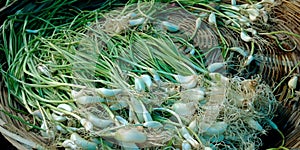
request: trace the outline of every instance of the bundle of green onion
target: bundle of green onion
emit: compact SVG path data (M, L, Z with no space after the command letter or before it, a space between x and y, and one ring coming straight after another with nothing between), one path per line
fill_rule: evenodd
M190 11L182 7L163 3L159 4L152 2L128 4L124 7L108 12L101 11L83 12L68 23L58 26L51 26L52 33L44 36L43 31L51 27L32 30L27 25L26 20L19 32L13 29L14 20L5 22L4 27L10 27L10 35L3 30L4 40L8 37L15 38L17 32L22 33L22 38L5 41L1 49L5 52L7 69L2 68L1 72L4 78L8 90L16 99L10 99L11 103L15 100L25 108L26 113L33 116L31 127L37 127L41 136L49 140L56 145L68 149L113 149L168 148L195 149L201 148L212 149L255 149L261 146L262 142L259 136L267 133L270 127L277 128L272 121L277 104L271 89L258 79L245 79L241 77L233 77L229 78L215 71L226 66L227 62L218 62L206 65L207 59L205 53L192 42L194 37L201 31L201 23L218 28L216 15L227 18L226 25L232 24L231 28L240 32L242 41L249 42L254 41L246 32L250 32L256 37L255 30L246 29L250 21L254 21L258 16L256 9L249 6L221 5L226 11L222 13L213 9L209 4L199 3L199 8L191 7L195 12ZM181 25L157 17L158 10L166 12L179 11L186 11L193 15L198 11L202 12L194 22L194 28L190 28L190 39L183 36ZM253 51L249 55L239 47L230 47L220 30L216 29L221 44L206 50L209 52L216 48L220 48L219 54L225 59L230 51L234 51L244 56L246 65L250 63ZM234 14L242 8L247 17L242 14ZM13 43L20 40L23 42L20 47ZM91 21L79 25L85 19ZM254 6L260 7L262 2ZM46 21L47 26L52 24Z

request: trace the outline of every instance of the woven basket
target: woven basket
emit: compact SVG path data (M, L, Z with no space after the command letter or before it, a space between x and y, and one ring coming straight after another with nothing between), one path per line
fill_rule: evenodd
M295 43L284 43L283 46L287 49L291 48L296 43L296 49L290 52L284 52L276 46L274 38L269 35L261 35L269 41L269 43L259 43L267 50L264 52L256 54L261 56L263 65L260 65L258 70L254 74L260 74L265 81L273 87L281 81L284 81L279 88L275 91L276 95L281 104L277 111L278 116L274 119L279 126L281 131L283 131L286 137L285 145L284 146L288 148L300 148L300 110L299 112L300 106L300 94L292 99L287 98L287 83L290 77L288 78L284 78L291 73L300 73L300 68L297 63L300 61L300 39L282 33L277 35L279 39L292 39ZM13 100L15 99L7 93L5 84L2 80L0 86L1 87L0 108L2 110L0 113L0 131L6 139L18 149L55 149L56 147L52 142L36 134L34 127L28 130L27 122L31 122L34 120L29 116L23 115L14 110L10 107L25 109ZM298 18L300 10L300 0L278 0L275 5L269 7L273 20L271 20L274 24L270 30L271 31L289 31L300 35L300 19ZM0 3L0 18L6 17L20 9L29 8L33 10L37 9L42 10L51 4L51 2L41 3L37 3L26 0L22 1L14 1L9 5L4 7L2 3ZM92 9L99 8L102 3L100 2L91 2L77 1L73 3L74 7L81 9ZM268 139L273 136L269 134L269 136L264 138L266 147L270 146L274 147L280 145L280 138L275 146L273 141L269 141ZM222 33L231 37L239 36L229 30L224 28L225 29L221 29ZM247 47L240 41L232 40L230 44L233 45ZM243 76L249 77L253 74L243 74ZM1 25L3 20L1 20L0 23ZM201 42L201 37L198 38ZM275 131L274 134L278 134Z

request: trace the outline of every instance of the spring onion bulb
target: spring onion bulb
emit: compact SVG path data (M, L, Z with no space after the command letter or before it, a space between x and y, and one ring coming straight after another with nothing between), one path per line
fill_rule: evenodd
M209 24L215 25L216 23L216 16L215 12L212 12L209 16L208 20Z
M252 21L256 21L258 16L259 16L259 11L257 9L253 8L250 8L245 10L247 11L249 15L249 19Z
M188 89L190 89L196 86L198 81L197 75L184 76L180 75L173 75L177 82L179 82L183 88Z
M224 141L225 136L222 134L221 135L213 136L204 136L205 139L208 139L206 140L211 142L209 143L216 143Z
M93 124L91 123L92 122L86 119L82 118L81 120L80 118L80 122L83 127L84 127L86 131L92 131L93 129Z
M97 150L97 144L93 142L91 142L87 140L86 140L76 133L72 133L70 137L71 142L72 141L78 146L82 149L85 150Z
M129 25L131 26L135 26L143 24L145 20L145 18L139 18L137 19L129 20Z
M251 25L250 24L249 25L250 21L247 17L243 16L242 16L238 18L239 23L243 23L247 25L247 26Z
M121 89L113 89L101 88L97 88L95 91L99 94L105 97L110 97L115 96L123 92L122 91Z
M190 122L188 128L193 131L196 132L197 132L198 128L197 121L195 118L194 120Z
M259 3L269 3L274 4L274 0L263 0Z
M224 14L229 17L232 18L240 18L237 14L227 11L225 11Z
M51 74L47 66L43 64L39 64L37 67L38 71L39 71L43 74L50 78L51 76Z
M209 72L215 72L220 69L224 67L226 64L226 62L217 62L215 63L209 64L207 68Z
M216 82L225 84L229 83L229 78L228 78L223 75L219 73L209 73L209 75L212 79L212 80Z
M196 20L195 28L193 32L191 38L190 36L189 40L192 40L196 35L200 27L202 22L202 18L200 17L199 16Z
M288 81L288 85L290 89L296 89L298 80L298 76L294 76Z
M152 81L150 76L145 74L146 75L141 75L140 77L143 81L147 87L149 91L153 85Z
M53 119L54 120L58 122L63 122L67 120L68 119L64 116L57 115L54 113L51 114Z
M250 5L246 3L244 4L239 5L240 8L245 9L249 7Z
M247 57L249 55L247 51L246 51L240 47L232 47L230 48L229 49L229 50L234 51L240 54L244 57Z
M75 98L76 103L79 104L83 105L95 103L105 102L105 99L101 97L97 96L81 96L77 98Z
M114 104L113 103L110 107L111 110L118 110L128 107L128 106L127 102L123 100L120 100Z
M180 27L179 29L179 26L176 25L167 21L162 21L161 23L163 26L163 28L170 32L175 32L179 31Z
M55 126L56 130L57 130L64 134L68 133L67 132L67 130L65 130L61 125L57 125Z
M264 23L267 23L269 19L268 12L266 11L262 11L262 16Z
M263 129L263 127L259 124L260 123L252 118L248 118L247 117L246 122L249 126L250 127L254 129L263 133L267 132Z
M147 110L145 111L143 104L141 101L134 98L131 98L131 107L133 110L131 111L135 112L136 115L138 120L141 122L145 121L146 116L144 115L146 115L148 116L149 115L151 117L150 115ZM147 115L147 114L145 113L148 113L148 115Z
M128 13L125 17L128 18L133 18L137 16L137 14L133 12Z
M146 142L147 138L146 134L137 130L138 129L132 128L130 129L124 128L117 130L114 136L115 139L121 142L132 143L142 143Z
M196 109L193 102L185 103L178 102L174 104L173 103L172 108L174 111L175 112L181 116L191 116L195 113Z
M117 115L116 117L115 115L116 120L122 124L123 125L128 125L129 124L127 120L122 117Z
M189 101L198 103L200 101L204 100L205 96L205 92L204 89L198 88L192 88L194 89L189 89L182 92L181 95L181 99L185 101Z
M194 55L195 55L196 50L197 49L193 48L189 51L189 54L193 56Z
M28 34L29 33L35 34L39 32L41 30L37 30L27 29L25 30Z
M249 55L251 56L248 56L247 60L245 61L244 66L246 66L250 65L250 64L254 59L253 55Z
M65 110L69 112L72 112L73 110L73 109L70 105L66 104L59 104L57 107L57 108Z
M41 119L43 118L41 111L37 109L38 110L33 111L31 114L34 116L36 116Z
M47 126L45 122L44 121L41 125L41 129L44 129L40 131L42 132L41 133L42 137L50 139L54 139L55 138L55 134L53 130L50 130L48 126Z
M200 28L202 22L202 18L200 17L199 16L196 20L196 25L195 26L196 30Z
M156 128L156 129L164 127L163 126L163 124L157 121L148 121L144 123L143 122L143 126L149 128Z
M141 92L145 91L145 84L142 78L138 77L135 77L134 80L135 86L135 90L139 92Z
M257 30L256 30L252 28L246 28L248 29L244 29L246 30L244 31L251 32L252 35L257 35Z
M204 129L204 133L207 135L211 136L215 135L219 135L225 132L228 126L229 125L225 122L221 121L222 122L217 122L211 125L211 126L207 125L203 125L207 127L202 128Z
M125 142L120 142L120 144L124 150L140 150L140 149L135 143Z
M241 31L240 36L243 41L248 42L252 41L254 39L248 35L245 31Z
M173 75L176 80L180 83L186 83L190 82L196 78L198 76L194 75L187 76L177 75Z
M204 150L214 150L212 148L208 147L204 147Z
M253 4L252 7L258 9L258 12L260 8L261 10L263 7L264 6L260 3L255 3L257 4Z
M199 146L200 144L193 138L185 127L182 127L180 131L180 132L187 142L191 144L194 148L199 148Z
M236 5L236 0L231 0L231 5L234 5L232 6Z
M106 119L102 119L98 117L92 113L87 113L87 118L93 125L94 126L102 129L107 127L113 124L113 121L111 120Z
M68 148L72 150L79 149L79 148L75 143L74 141L68 139L66 140L62 143L62 145L64 148Z
M185 140L184 140L181 145L182 149L183 150L192 150L192 148L190 144Z
M73 110L73 109L70 105L66 104L59 104L57 107L57 108L62 110L65 111L72 112ZM55 112L55 113L60 115L61 116L65 115L63 114L65 113L55 110L52 111Z
M152 121L153 121L153 120L150 113L148 111L142 101L139 101L141 105L143 110L142 115L143 113L143 118L145 122Z
M151 74L153 78L153 79L156 83L160 83L161 80L159 75L156 70L155 70L151 68L147 70L151 73Z
M270 126L275 130L279 130L278 126L271 120L270 119L266 119Z

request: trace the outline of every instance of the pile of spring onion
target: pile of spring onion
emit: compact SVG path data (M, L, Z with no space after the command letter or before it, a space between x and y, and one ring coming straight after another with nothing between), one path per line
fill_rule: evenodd
M69 23L58 26L48 27L52 24L46 21L47 27L39 29L28 28L26 20L19 32L12 27L16 20L11 20L4 23L4 27L11 29L10 33L3 32L3 39L16 38L16 32L22 33L22 37L4 42L0 50L5 52L7 69L2 66L1 72L9 92L16 99L9 99L10 103L19 103L25 108L22 112L32 116L31 127L39 128L38 132L41 136L66 149L139 149L144 148L185 149L256 149L263 145L259 135L266 134L272 128L278 129L272 121L277 104L271 89L258 78L246 79L237 76L227 77L220 73L215 71L223 67L227 63L218 63L206 65L203 53L187 40L173 35L181 30L179 25L153 18L156 9L162 8L169 4L155 4L154 1L134 4L129 3L125 6L109 12L101 11L84 12L76 17ZM183 9L197 16L196 11L204 11L195 22L196 25L204 22L218 28L217 22L222 22L230 28L240 33L241 39L245 42L251 42L255 40L247 34L258 36L255 30L249 27L252 21L256 21L263 8L263 4L271 2L263 1L256 4L238 5L234 3L220 5L222 12L216 10L206 3L199 3L199 8L189 6L196 12L189 11L188 7L175 7L172 9ZM249 54L239 47L229 47L224 36L219 32L222 49L222 53L225 59L228 52L234 50L246 58L244 64L249 65L252 60L253 50ZM187 55L179 51L178 43L191 48ZM51 28L52 33L44 37L43 32ZM77 27L77 24L86 19L90 21ZM23 41L19 47L12 44L17 41ZM172 5L183 5L179 2Z

